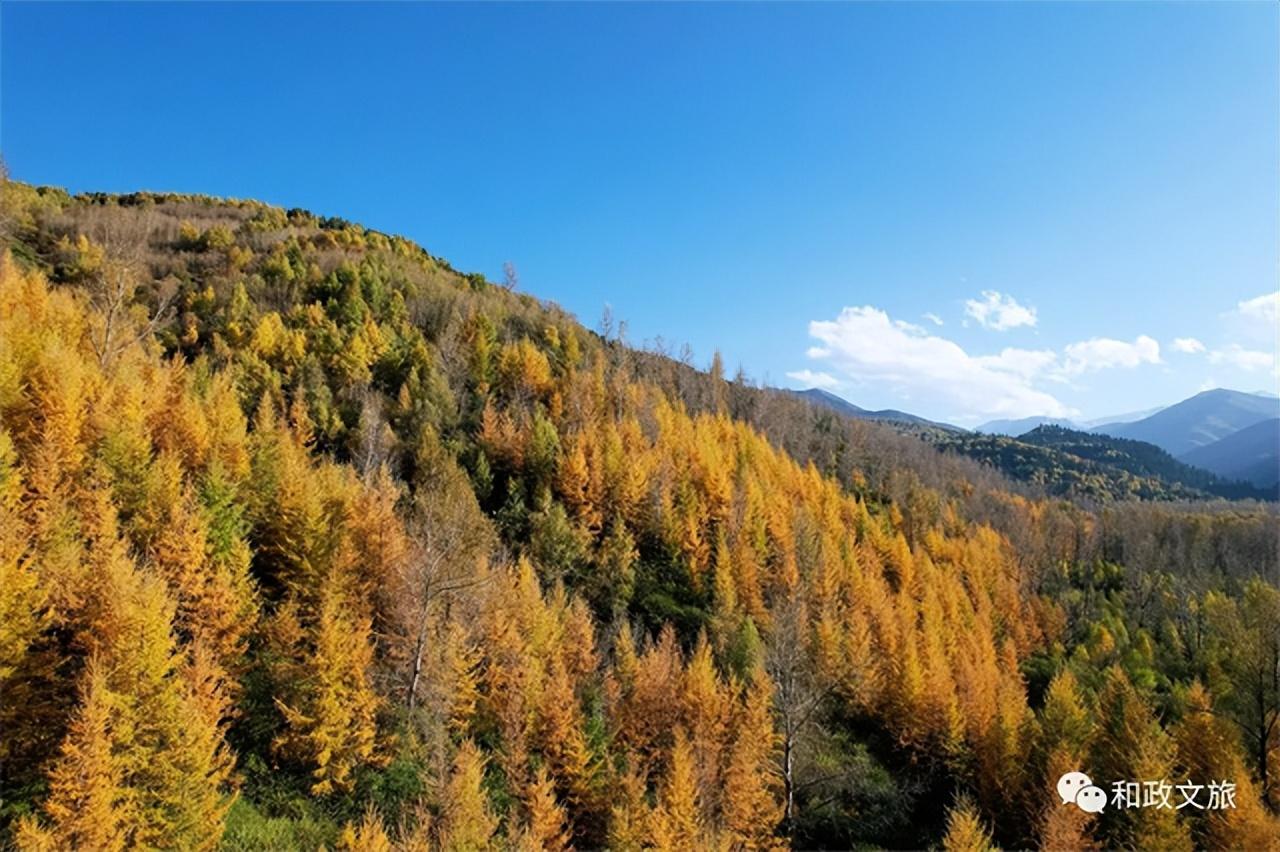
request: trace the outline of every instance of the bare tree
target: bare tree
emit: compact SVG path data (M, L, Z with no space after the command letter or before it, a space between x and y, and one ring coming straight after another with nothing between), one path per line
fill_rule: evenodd
M515 265L510 261L506 261L503 266L503 288L509 292L513 292L518 289L519 283L519 277Z
M364 479L369 480L385 464L390 460L395 442L395 436L386 421L382 395L372 389L364 388L359 395L361 411L357 429L357 440L353 460Z
M484 563L493 547L490 528L463 473L436 441L428 437L418 455L419 471L416 480L416 494L408 524L411 541L409 557L403 563L396 604L397 630L408 655L405 690L406 704L411 713L417 706L426 650L430 639L435 609L438 604L477 588L489 578Z
M610 304L606 303L603 308L601 316L598 325L598 331L601 337L606 341L612 341L615 328L615 320L612 308Z
M765 657L766 668L775 686L775 707L782 733L782 771L784 790L784 813L783 824L789 837L793 830L795 814L795 797L800 785L797 780L797 760L804 738L816 728L824 705L833 692L833 684L819 677L806 636L805 626L809 621L805 604L797 597L793 596L774 607L774 628Z
M85 236L102 249L102 259L86 282L92 307L98 312L102 324L90 332L90 344L102 367L107 367L126 349L152 335L169 314L176 295L176 289L156 293L156 307L143 322L138 322L132 311L146 268L147 241L153 224L149 216L111 216L112 211L105 211L90 221Z

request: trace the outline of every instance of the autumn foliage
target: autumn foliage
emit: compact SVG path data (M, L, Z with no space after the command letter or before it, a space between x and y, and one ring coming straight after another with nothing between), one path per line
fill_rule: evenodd
M963 499L915 482L901 495L782 447L797 441L739 416L748 391L714 371L673 381L554 309L462 276L403 239L259 205L206 209L190 199L165 200L203 225L107 205L105 214L142 228L138 280L155 283L160 262L181 282L172 317L143 287L120 316L103 314L93 288L111 253L93 238L93 212L59 196L47 203L83 216L86 235L57 239L55 220L20 186L5 189L26 215L23 264L6 254L0 269L0 687L6 835L21 848L668 849L878 845L1251 847L1276 834L1278 731L1274 578L1233 579L1202 588L1154 573L1130 578L1108 560L1045 558L1040 542L1094 533L1094 516L1001 491L987 494L985 517ZM1052 779L1085 764L1101 777L1223 776L1238 780L1241 808L1228 816L1149 813L1091 817L1057 806Z

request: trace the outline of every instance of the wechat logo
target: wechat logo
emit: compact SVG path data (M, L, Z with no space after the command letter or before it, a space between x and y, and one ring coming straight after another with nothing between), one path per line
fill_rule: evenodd
M1073 771L1062 774L1057 783L1057 791L1063 804L1074 803L1081 809L1089 813L1099 813L1103 811L1106 805L1107 797L1105 792L1100 788L1094 785L1088 775L1078 771Z

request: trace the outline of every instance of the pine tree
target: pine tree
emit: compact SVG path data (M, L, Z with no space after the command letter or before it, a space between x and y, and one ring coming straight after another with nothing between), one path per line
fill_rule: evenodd
M771 712L773 697L772 685L762 669L757 669L746 689L742 706L738 709L733 730L733 739L724 776L723 801L724 823L728 838L736 849L771 849L779 844L774 834L783 815L777 755L778 736L775 732Z
M728 691L716 671L709 643L702 633L684 673L681 685L683 718L692 749L699 790L699 798L706 816L712 816L718 809L722 793L721 771L729 728L731 709Z
M231 768L216 712L208 711L220 701L215 694L217 680L205 667L197 671L195 685L187 679L173 633L173 603L162 580L139 570L125 552L110 506L99 502L89 516L90 563L100 580L80 639L92 655L97 655L106 672L108 689L118 697L116 730L117 748L131 802L129 844L205 849L218 843L229 799L225 792Z
M651 815L650 826L650 842L658 850L686 850L702 847L706 841L691 744L683 728L677 728L666 774L659 788L657 806Z
M552 659L549 663L540 704L540 721L539 729L541 750L546 757L562 801L564 801L576 833L586 842L602 820L598 818L599 807L593 786L594 774L591 755L585 738L582 714L566 669L559 659Z
M111 693L104 667L98 659L91 659L82 677L81 702L50 775L50 791L45 810L51 821L50 838L63 848L82 848L111 852L126 848L137 818L134 795L125 785L126 767L120 753L121 724L119 698Z
M607 847L618 852L637 852L646 846L649 836L648 827L652 818L645 797L645 779L631 766L635 761L628 760L629 768L620 774L617 780L611 806Z
M633 749L642 762L641 770L648 772L658 764L660 752L670 741L671 733L678 723L680 711L678 687L683 669L673 630L668 626L662 631L657 642L640 656L636 664L629 689L624 688L626 697L619 712L619 736L623 743Z
M947 852L992 852L996 849L987 828L984 824L971 800L963 798L948 812L947 823L947 830L943 840L943 849Z
M177 497L151 548L150 559L166 580L177 603L175 626L183 640L200 643L224 671L223 678L230 685L245 648L246 637L253 624L254 601L247 560L237 561L211 558L208 524L193 492L185 488Z
M19 510L18 502L22 492L20 475L16 465L16 454L8 432L0 427L0 690L4 689L6 682L21 666L30 646L45 623L44 604L46 595L26 549L26 531Z
M539 766L523 796L524 818L512 845L517 849L532 852L562 852L570 846L570 835L567 829L567 818L565 812L556 799L555 788L544 767Z
M1058 746L1051 751L1046 766L1046 782L1040 790L1031 792L1041 794L1049 803L1044 809L1040 820L1038 834L1040 848L1046 852L1082 852L1099 848L1091 833L1097 816L1084 811L1071 802L1062 803L1055 790L1056 779L1068 772L1079 771L1083 764L1081 758L1067 746Z
M1230 782L1236 785L1235 808L1191 812L1193 836L1199 849L1264 849L1280 847L1280 820L1266 812L1257 789L1243 762L1237 729L1215 713L1209 693L1196 681L1189 691L1183 718L1173 731L1177 752L1178 777L1206 784L1212 782Z
M1070 803L1062 803L1054 788L1057 779L1067 772L1079 771L1085 764L1092 725L1076 680L1069 669L1063 669L1050 682L1039 720L1036 742L1036 761L1042 765L1040 789L1032 793L1043 791L1048 801L1040 819L1039 836L1041 848L1050 852L1067 852L1097 848L1089 832L1097 817Z
M356 768L374 760L378 698L369 680L373 654L369 620L354 614L351 598L343 591L342 557L325 575L314 623L305 639L286 622L294 617L288 609L280 613L282 635L302 640L302 644L280 649L290 659L278 674L286 696L275 700L286 720L286 730L276 741L276 749L308 765L313 779L312 792L319 795L350 789Z
M395 848L387 834L377 810L371 806L366 811L358 824L349 823L343 828L338 848L344 852L393 852Z
M497 823L482 785L485 760L473 741L467 739L459 748L453 762L451 774L443 792L441 809L440 848L462 852L474 852L490 848Z
M1137 692L1122 669L1117 666L1107 670L1105 682L1098 698L1098 729L1092 745L1090 765L1099 778L1116 780L1155 781L1173 777L1175 752L1173 743L1157 722L1149 705ZM1108 808L1101 816L1102 831L1110 845L1175 850L1191 848L1191 841L1185 826L1175 811L1161 808Z

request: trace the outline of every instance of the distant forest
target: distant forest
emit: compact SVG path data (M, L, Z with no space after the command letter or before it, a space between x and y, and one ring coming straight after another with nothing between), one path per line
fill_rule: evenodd
M943 449L989 464L1012 479L1041 486L1048 494L1096 502L1135 500L1203 500L1217 497L1233 500L1277 500L1277 489L1263 489L1246 482L1225 481L1210 472L1180 462L1164 450L1145 442L1079 431L1056 425L1043 425L1017 437L921 429L922 436Z

